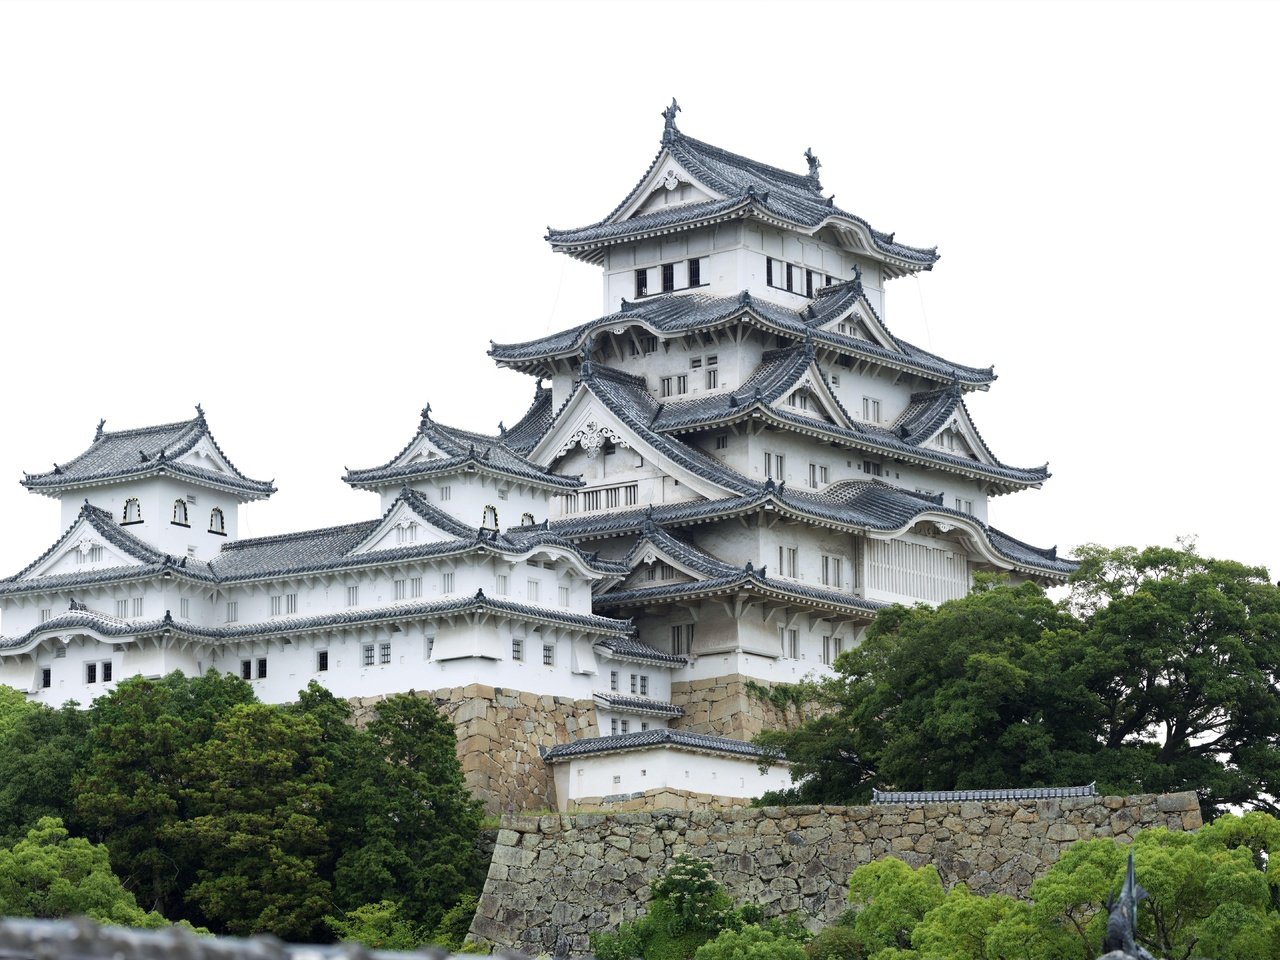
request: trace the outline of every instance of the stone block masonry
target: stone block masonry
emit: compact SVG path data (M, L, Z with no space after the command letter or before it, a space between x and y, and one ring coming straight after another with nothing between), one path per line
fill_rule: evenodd
M745 740L750 740L765 729L791 729L800 724L812 708L803 712L794 706L781 708L753 693L748 685L753 681L740 673L688 681L672 681L671 702L685 710L684 715L671 722L673 728ZM760 687L769 688L775 685L763 681L755 681Z
M769 916L801 911L813 926L833 922L846 907L847 880L854 868L884 856L895 856L914 866L934 863L947 887L963 882L975 892L1025 896L1031 881L1053 864L1073 841L1098 837L1130 838L1140 829L1159 826L1175 830L1193 830L1202 825L1194 792L1180 794L841 807L827 806L504 817L471 936L534 955L548 950L579 956L589 953L589 933L609 930L643 912L650 882L682 852L712 861L716 875L737 903L759 903Z
M458 743L458 754L467 787L485 804L486 813L493 814L556 808L551 770L542 760L538 749L599 733L594 702L472 684L462 687L429 691L411 691L414 695L430 699L454 725ZM358 726L366 725L383 696L352 699L353 719Z

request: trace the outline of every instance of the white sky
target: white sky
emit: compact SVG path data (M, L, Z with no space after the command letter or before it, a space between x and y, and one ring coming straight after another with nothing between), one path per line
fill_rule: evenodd
M281 492L247 512L247 532L259 535L372 517L378 501L341 483L342 469L384 463L410 439L425 401L441 421L487 432L518 419L532 397L533 380L492 366L487 343L530 339L601 315L598 270L549 252L543 229L594 223L624 197L659 147L662 107L677 95L685 133L798 172L812 146L836 202L910 244L941 248L934 272L889 283L886 321L896 334L965 364L995 364L999 381L969 404L996 456L1019 467L1051 461L1046 488L996 500L993 523L1034 545L1169 543L1196 534L1204 552L1280 569L1274 512L1278 249L1276 4L478 3L0 4L0 424L0 576L18 571L61 534L56 502L25 493L18 480L82 452L102 416L111 430L188 418L200 401L225 452L252 478L274 478Z

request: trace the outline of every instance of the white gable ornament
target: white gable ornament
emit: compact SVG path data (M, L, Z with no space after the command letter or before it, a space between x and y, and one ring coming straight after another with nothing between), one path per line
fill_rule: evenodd
M599 424L594 420L588 420L586 424L573 432L559 448L555 456L560 457L567 453L571 448L580 443L589 460L594 460L606 441L625 447L630 446L620 434L610 428Z

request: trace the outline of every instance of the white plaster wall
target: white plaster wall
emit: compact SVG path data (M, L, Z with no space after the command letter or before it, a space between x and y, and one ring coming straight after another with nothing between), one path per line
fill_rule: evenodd
M602 755L580 757L555 764L554 775L559 810L564 811L570 802L578 799L640 792L663 787L726 797L750 799L770 790L785 789L791 786L789 766L778 764L761 773L754 759L703 754L681 749L656 747Z
M92 505L108 511L118 523L122 520L125 501L135 496L140 502L142 522L124 526L125 530L159 550L177 557L187 556L189 546L195 546L197 558L208 560L228 541L237 538L239 500L230 494L197 484L168 477L152 477L137 481L93 487L83 491L72 491L61 497L62 530L74 523L87 498ZM189 527L181 527L172 523L174 501L180 498L185 500L193 496L197 502L187 507ZM221 536L209 532L211 512L214 507L222 508L227 535Z

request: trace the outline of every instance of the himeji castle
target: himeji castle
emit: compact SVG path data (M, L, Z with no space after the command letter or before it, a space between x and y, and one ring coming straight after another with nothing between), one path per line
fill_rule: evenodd
M946 601L966 594L977 571L1060 584L1076 565L989 526L989 498L1043 484L1049 470L1001 462L974 425L964 397L995 382L994 370L945 359L895 337L886 322L885 284L935 266L937 251L900 242L824 196L817 157L806 150L807 172L786 172L685 136L670 105L656 156L618 207L592 226L547 232L552 249L602 268L605 315L546 338L490 347L494 362L533 377L533 402L512 426L481 434L438 423L427 406L407 444L381 465L347 471L346 483L379 496L378 516L359 523L249 540L237 536L239 505L271 496L274 485L245 476L222 450L200 408L192 419L135 429L98 428L86 450L22 481L27 490L61 500L63 533L31 565L0 582L0 680L45 703L89 702L126 677L220 671L242 676L265 702L289 702L311 681L362 703L410 689L433 697L456 723L466 779L493 810L680 797L691 803L732 803L790 784L785 762L762 771L750 737L778 717L748 689L824 674L886 604Z

